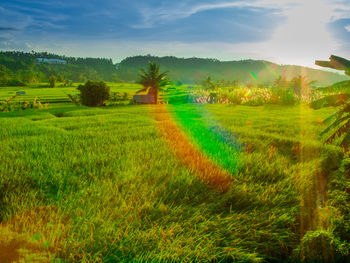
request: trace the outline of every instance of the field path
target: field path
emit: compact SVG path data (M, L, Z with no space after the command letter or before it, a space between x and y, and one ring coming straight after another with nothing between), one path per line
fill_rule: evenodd
M204 155L189 141L187 137L176 124L168 110L166 105L162 104L152 109L151 113L156 122L157 127L166 142L181 162L192 171L194 172L197 177L214 188L221 192L226 192L230 189L233 179L229 173L217 166Z

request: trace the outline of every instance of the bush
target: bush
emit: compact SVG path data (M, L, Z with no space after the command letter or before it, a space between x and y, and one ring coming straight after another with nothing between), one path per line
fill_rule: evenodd
M8 80L7 83L6 81L4 86L26 86L26 84L24 82L17 79L10 79L12 80Z
M296 98L295 94L291 88L287 88L273 87L271 91L271 103L275 104L288 105L294 105L296 102Z
M55 87L57 78L54 76L50 76L49 79L49 85L52 89L53 88Z
M342 257L347 255L349 251L345 242L341 242L340 240L336 238L331 230L326 230L320 229L313 231L308 231L303 237L299 246L295 250L294 252L297 258L303 262L331 262L340 261Z
M11 97L7 100L3 101L0 101L0 112L7 112L23 110L34 109L47 109L48 107L48 103L43 104L35 97L33 101L20 101L16 100L17 95Z
M110 100L116 102L125 101L129 100L129 96L128 93L124 92L123 94L118 92L112 92L111 97L110 95Z
M99 106L104 105L105 100L109 99L110 93L110 89L106 84L106 83L102 81L100 82L92 81L88 80L84 85L79 85L78 89L80 92L80 96L81 102L83 105L95 107L93 106Z

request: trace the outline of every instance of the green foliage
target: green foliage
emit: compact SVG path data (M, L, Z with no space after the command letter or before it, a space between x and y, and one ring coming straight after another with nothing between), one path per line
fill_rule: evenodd
M15 96L17 91L24 91L25 95L21 95L17 98L26 101L32 101L36 98L40 99L41 103L45 103L56 104L62 102L71 102L67 94L71 94L74 96L78 95L77 86L74 84L73 86L65 87L56 86L55 88L48 88L47 83L39 83L37 84L32 84L25 87L8 87L0 88L0 101L5 100L12 96ZM124 83L106 83L110 88L111 92L117 92L121 94L122 97L124 93L130 94L134 94L137 90L141 88L141 85Z
M282 77L281 75L273 81L273 86L275 87L284 88L288 87L289 83L285 77L284 76Z
M148 91L148 93L153 95L155 100L154 100L156 105L158 101L158 95L159 91L164 89L164 88L170 84L170 82L168 78L167 77L167 72L160 72L160 66L154 62L150 62L148 65L147 69L140 69L140 73L138 78L137 83L142 84L144 88L138 92L144 91Z
M67 94L67 95L71 102L72 102L77 106L79 106L81 104L80 100L80 96L76 95Z
M350 102L347 102L340 107L337 112L336 112L323 121L325 122L324 123L329 125L327 128L322 131L321 135L327 134L331 131L332 131L331 135L327 138L325 142L327 143L331 143L332 142L339 137L343 136L343 138L340 144L343 148L347 149L350 142Z
M33 52L29 53L14 51L8 52L0 52L0 85L11 86L7 84L9 80L18 80L27 84L42 82L47 81L49 77L53 75L57 76L59 82L64 82L64 80L72 80L78 82L86 81L86 79L112 81L116 79L116 69L111 59L95 58L79 58L62 56L44 52ZM61 59L66 61L68 64L51 64L43 62L39 63L35 63L37 58Z
M324 230L320 229L322 230L309 231L305 234L301 240L300 246L296 250L297 255L299 259L303 262L334 262L340 256L347 256L349 252L346 243L342 242L334 236L332 230Z
M350 188L350 160L348 155L347 157L343 159L342 164L340 168L337 172L332 173L329 177L328 193L329 201L329 205L333 207L336 212L333 220L332 221L332 229L334 229L334 234L340 241L348 245L343 247L342 254L346 256L350 253Z
M299 66L279 65L266 61L252 60L230 61L220 61L216 59L190 58L165 57L147 56L136 56L126 58L118 64L117 75L123 80L129 82L133 81L137 76L139 68L145 68L149 61L153 61L160 65L163 70L169 71L169 78L189 84L202 84L203 79L209 76L216 80L225 80L222 82L218 81L219 86L236 87L241 83L246 83L252 79L251 72L258 73L258 79L253 81L255 86L257 83L272 84L277 75L282 75L289 80L300 75L301 72L308 77L309 80L317 80L320 86L330 85L336 82L346 80L346 77L335 73L322 71Z
M273 87L271 90L271 102L276 104L287 105L293 105L295 104L297 100L295 94L291 88L287 87L283 88L284 87Z
M110 100L116 102L126 101L129 100L129 96L128 93L124 92L125 93L116 92L112 92L111 97L110 95Z
M202 85L204 89L211 90L216 89L217 87L216 83L212 80L210 76L207 77L207 78L202 81Z
M110 89L105 82L100 82L92 81L88 80L84 85L79 85L78 90L80 91L80 95L81 103L84 105L93 107L98 106L104 105L105 101L109 99L110 93Z
M56 82L57 80L56 76L53 76L53 75L49 77L49 85L52 89L53 88L56 86Z
M4 86L26 86L26 82L25 84L24 82L17 79L13 79L6 81L4 84Z
M16 96L12 96L8 99L3 101L0 101L0 112L7 112L23 110L34 109L47 109L48 105L48 103L43 104L35 97L32 101L28 101L16 100L17 96L15 95Z
M325 143L330 143L334 141L339 137L343 137L340 145L347 151L350 144L350 109L349 92L345 93L342 93L327 95L320 99L313 102L311 105L317 108L321 107L325 105L330 106L340 106L338 110L333 114L323 121L325 123L330 125L322 131L321 135L327 134L332 131L331 135L326 139ZM346 70L350 68L350 61L343 58L331 55L329 63L328 61L316 61L316 64L321 66L328 67L341 70ZM323 90L325 91L329 90L328 88ZM343 85L338 85L341 87Z
M311 97L311 85L312 85L316 82L314 81L309 81L307 77L305 76L296 76L298 77L294 77L288 84L288 85L294 92L298 98L302 98L302 97L307 100L309 100Z
M225 194L219 193L200 181L193 172L183 165L159 134L157 126L162 124L151 116L159 110L159 105L91 108L65 103L55 103L48 109L33 111L1 112L0 139L0 214L1 218L0 233L4 234L3 225L25 225L24 230L34 229L33 233L18 233L19 238L31 240L40 232L37 242L47 251L66 262L274 262L292 259L292 251L298 247L306 258L319 258L316 252L326 248L340 255L346 253L346 242L349 232L348 214L349 209L348 190L349 159L338 170L341 148L322 144L317 135L322 128L318 122L330 113L330 109L313 110L303 105L292 107L282 107L278 105L265 105L260 107L208 104L187 104L169 105L168 109L174 120L194 145L210 160L232 174L233 184L231 190ZM317 194L312 188L318 186L316 179L317 174L326 174L330 182L327 195L335 213L328 228L310 230L304 237L300 233L300 219L301 207L306 203L314 212L317 198L308 202L306 198ZM48 217L35 217L38 207L53 207ZM45 89L32 89L48 96L61 92L63 88ZM111 88L121 92L130 92L133 87L110 84ZM22 220L27 213L27 221ZM180 92L180 87L173 91Z
M65 79L64 82L63 86L68 87L72 87L73 85L73 81Z

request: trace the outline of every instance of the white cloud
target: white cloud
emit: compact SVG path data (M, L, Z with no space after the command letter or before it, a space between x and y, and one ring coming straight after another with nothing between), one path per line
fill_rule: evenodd
M232 50L248 57L251 53L263 58L267 56L277 62L281 63L304 64L302 65L314 66L314 60L319 59L327 59L331 53L341 53L341 47L342 43L329 31L328 24L339 19L350 18L350 6L338 0L252 0L250 1L225 1L197 2L193 5L193 1L177 1L175 6L164 6L154 9L143 9L142 14L144 19L143 23L134 26L140 28L150 28L157 24L184 18L203 11L207 10L229 8L266 8L271 10L286 18L285 22L281 23L273 33L269 40L258 43L248 43L232 44L231 48L225 47L228 53ZM345 28L350 32L350 25Z
M265 54L270 56L276 62L286 64L298 64L315 67L313 62L318 59L328 59L329 55L342 53L340 49L342 44L329 30L328 23L341 18L350 17L350 7L339 4L335 4L331 1L319 0L308 0L306 1L294 1L298 4L286 6L281 11L287 19L285 23L281 24L275 31L270 39L261 43L245 44L238 44L233 47L236 50L240 50L243 54L251 52L251 50L257 50L259 54ZM260 2L274 2L274 0L264 0Z
M346 25L348 26L345 26L345 30L349 32L350 32L350 25Z
M143 54L152 54L160 56L169 55L184 57L209 57L224 60L231 60L249 58L264 59L279 63L313 66L316 59L327 59L331 53L345 57L349 55L349 51L341 50L340 44L328 29L327 24L342 18L350 18L350 6L341 3L337 0L269 0L243 1L203 2L193 5L193 1L179 1L171 6L163 6L153 9L149 8L142 9L144 23L134 27L152 27L158 23L164 23L178 19L181 19L206 10L229 8L271 8L286 18L273 33L270 39L259 43L244 43L238 44L224 43L216 41L196 43L172 42L129 41L114 40L110 39L99 42L89 41L89 45L82 45L78 38L74 43L74 40L46 39L33 40L26 48L32 48L38 51L43 50L63 54L77 56L108 57L114 55L113 59L116 63L128 56ZM24 24L14 25L23 28L34 22L32 17L25 17L25 20L18 20ZM7 41L5 46L14 48L16 44ZM5 12L0 6L0 15ZM350 25L345 27L350 33ZM5 17L5 21L12 20ZM10 27L10 23L5 25Z
M325 0L256 0L240 1L234 0L217 2L219 1L206 1L198 1L198 3L193 3L193 1L176 1L176 5L166 4L157 8L151 7L144 7L139 10L143 18L143 23L133 26L139 28L147 28L152 27L158 23L162 23L173 20L185 18L203 11L210 10L228 8L262 8L279 10L278 12L282 14L288 13L288 11L298 6L303 6L306 4L313 7L310 14L310 17L315 15L315 13L319 13L318 6L326 4L328 7L328 11L332 15L326 18L331 21L350 16L350 7L334 0L328 1L328 5Z
M13 28L18 30L26 28L26 27L32 23L33 23L33 19L28 15L6 9L2 7L0 7L0 23L1 27L8 27Z

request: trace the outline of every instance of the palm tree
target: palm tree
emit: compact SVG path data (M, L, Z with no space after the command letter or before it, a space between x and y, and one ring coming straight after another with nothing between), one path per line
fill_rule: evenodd
M350 144L350 97L349 91L333 95L329 95L315 102L315 104L331 106L341 106L336 112L326 119L325 118L324 123L330 125L322 131L321 135L326 134L332 130L333 130L332 134L327 138L326 143L330 143L339 137L344 136L340 145L346 150ZM350 76L350 61L343 58L332 55L328 61L316 61L315 64L323 67L327 67L340 70L345 70L345 73ZM327 91L327 88L323 88L323 90ZM339 86L342 87L342 85Z
M344 135L344 136L340 145L341 146L345 149L347 150L350 143L350 101L348 101L341 105L340 109L326 119L324 121L325 124L329 124L329 126L321 132L321 135L327 134L327 133L333 129L335 129L334 130L331 135L327 138L326 143L330 143L340 136Z
M158 102L158 95L160 90L163 90L164 87L170 84L170 82L168 78L167 77L167 72L164 72L160 73L160 67L157 63L153 62L149 62L148 67L145 71L145 69L140 69L139 79L138 79L137 83L142 84L144 88L138 91L137 93L147 91L149 92L147 93L153 95L155 104L159 103Z

